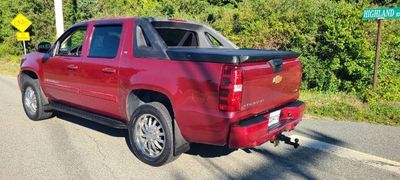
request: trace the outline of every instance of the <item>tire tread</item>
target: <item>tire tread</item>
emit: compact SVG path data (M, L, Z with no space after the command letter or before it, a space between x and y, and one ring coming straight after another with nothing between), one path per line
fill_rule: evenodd
M168 110L162 103L158 102L151 102L142 105L136 109L136 110L132 115L130 119L131 119L129 125L129 140L135 154L138 158L140 160L143 162L152 166L161 166L170 162L171 162L177 158L179 156L174 156L173 153L174 144L173 143L173 131L172 120ZM164 147L165 148L163 154L162 154L154 161L150 161L142 157L141 153L137 148L136 150L135 143L133 137L134 132L133 132L135 120L136 116L140 115L140 111L146 110L148 108L153 108L160 113L161 118L159 119L168 127L164 127L164 128L168 128L169 133L164 133L169 135L168 140L169 138L168 144L169 142L169 145ZM166 129L163 131L167 131Z
M44 106L48 104L47 100L44 94L43 93L38 81L38 79L34 79L27 75L23 74L21 76L22 88L23 86L22 93L22 104L23 102L24 95L25 89L28 85L29 86L33 87L34 91L38 98L37 97L38 102L37 113L35 116L31 116L27 113L26 113L28 117L32 120L37 121L47 119L52 117L53 116L53 112L51 111L45 111L45 107Z

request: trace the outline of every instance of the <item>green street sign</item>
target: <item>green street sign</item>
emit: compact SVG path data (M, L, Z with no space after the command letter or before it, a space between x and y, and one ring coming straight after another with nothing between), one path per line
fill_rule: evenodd
M363 14L363 19L395 19L400 18L400 8L372 8L370 9L364 9Z
M373 83L373 89L377 89L376 88L378 77L378 71L380 55L380 52L382 28L383 20L386 19L400 19L400 8L371 8L369 9L364 9L363 12L363 19L368 20L377 19L378 29L376 45L375 62L374 70Z

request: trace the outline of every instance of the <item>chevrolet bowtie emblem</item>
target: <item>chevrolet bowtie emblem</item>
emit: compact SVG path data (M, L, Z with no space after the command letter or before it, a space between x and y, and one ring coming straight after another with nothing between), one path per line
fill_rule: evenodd
M279 84L282 80L284 78L280 75L278 75L274 77L272 82L275 84Z

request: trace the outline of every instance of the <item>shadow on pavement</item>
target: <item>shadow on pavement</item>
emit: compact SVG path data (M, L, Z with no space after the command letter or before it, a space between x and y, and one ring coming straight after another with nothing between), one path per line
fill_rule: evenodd
M272 148L272 144L266 143L265 145L254 148L242 149L230 149L225 146L216 146L200 144L191 144L191 149L185 154L195 156L200 156L201 158L196 160L211 173L221 176L222 178L247 179L257 179L284 178L293 177L309 179L315 179L318 177L313 173L317 170L322 171L327 171L318 165L320 160L326 158L326 154L320 151L315 150L302 147L301 138L300 141L300 147L296 149L285 150L276 152L267 149L266 145ZM124 130L116 129L104 126L79 117L62 113L57 113L57 117L63 120L115 137L123 137L126 139L126 143L133 154L133 152L128 139L128 131ZM307 129L307 132L297 130L296 132L310 137L314 139L334 144L339 146L344 144L344 142L317 131ZM265 159L265 162L255 165L250 162L245 161L243 155L238 157L231 153L236 151L245 151L247 156L257 156L261 155L263 160ZM223 161L235 164L239 168L246 169L246 173L238 174L220 162L221 159L214 157L224 157ZM283 143L279 146L288 146Z
M265 162L258 165L254 168L252 162L245 162L243 155L238 157L230 154L236 150L224 147L198 144L193 144L190 151L185 152L190 155L197 155L203 158L197 161L204 167L212 168L211 172L217 173L225 178L244 179L257 179L294 178L316 179L319 177L313 172L318 171L326 172L326 170L318 165L320 161L326 157L326 153L316 150L307 148L301 146L301 138L300 140L300 147L297 149L292 148L282 142L279 146L287 146L286 150L276 152L268 149L273 148L273 145L267 142L262 146L251 148L237 150L247 152L246 156L257 156L261 155ZM334 144L339 146L344 144L344 142L338 139L329 136L323 133L312 130L307 130L311 132L306 135L308 135L314 139ZM233 175L235 173L230 169L221 167L221 162L213 157L227 156L229 162L235 164L239 168L248 169L247 174ZM305 134L307 133L302 132L299 134Z
M320 132L318 132L314 130L306 128L302 128L305 130L297 129L295 130L295 134L296 133L303 135L312 139L325 142L330 144L337 145L346 145L348 144L342 141L331 137Z
M223 147L219 146L208 145L204 144L200 144L192 143L190 149L186 154L191 155L199 156L208 158L224 156L228 155L233 152L237 150L238 149L229 149L228 147L224 146Z
M115 137L128 137L128 132L127 130L111 128L85 119L80 117L75 116L68 114L60 112L57 112L56 115L57 118L76 124L99 132Z
M124 137L126 143L133 155L134 153L134 152L131 145L129 141L129 134L127 130L121 129L117 129L105 126L101 124L96 123L86 119L72 115L60 112L56 112L56 117L63 120L82 126L99 132L102 133L115 137Z

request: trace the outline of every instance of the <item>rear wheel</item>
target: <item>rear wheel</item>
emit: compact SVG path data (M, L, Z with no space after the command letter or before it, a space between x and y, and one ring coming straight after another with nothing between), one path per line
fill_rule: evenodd
M22 103L26 114L30 119L35 121L45 119L52 117L53 112L49 111L45 111L45 107L44 106L46 101L45 100L41 90L37 79L33 79L30 77L26 75L22 75Z
M166 107L162 104L158 102L154 102L150 103L147 103L138 107L131 117L129 128L129 138L131 146L136 156L143 162L152 166L160 166L169 162L174 159L173 152L173 141L172 122L171 117Z

